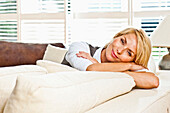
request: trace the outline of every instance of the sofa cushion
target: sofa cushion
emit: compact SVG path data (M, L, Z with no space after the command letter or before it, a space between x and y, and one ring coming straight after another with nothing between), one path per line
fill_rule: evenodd
M14 76L9 75L11 76L6 76L0 77L0 102L1 100L0 105L0 113L3 113L3 110L5 106L7 101L11 94L15 86L17 77L16 75Z
M47 74L48 73L46 69L42 67L35 65L21 65L19 66L4 67L1 67L0 70L0 78L2 76L13 75L28 74Z
M0 68L0 113L3 113L3 110L5 106L7 101L11 94L15 86L17 78L17 76L22 75L28 76L33 75L42 75L47 73L47 71L43 68L39 66L33 65L25 65L23 66L18 66L10 67L6 67Z
M78 71L78 70L69 66L54 62L45 60L38 60L36 63L37 65L42 67L46 69L48 72L49 73L61 72L66 71L64 72L69 71Z
M133 78L124 73L108 72L85 72L77 71L75 72L59 72L42 76L20 76L18 77L16 86L9 100L6 105L4 113L81 113L85 112L102 103L116 96L129 92L135 85Z
M150 56L150 58L148 62L148 69L152 72L156 74L156 65L154 60L152 56Z
M45 51L48 44L38 44L26 43L22 43L10 42L0 41L0 67L11 66L21 65L28 64L36 64L36 61L42 59ZM61 43L55 43L52 45L59 47L64 48L64 45Z
M47 48L44 55L43 60L47 60L52 61L57 63L61 63L62 62L67 51L67 49L56 47L49 44L47 47Z

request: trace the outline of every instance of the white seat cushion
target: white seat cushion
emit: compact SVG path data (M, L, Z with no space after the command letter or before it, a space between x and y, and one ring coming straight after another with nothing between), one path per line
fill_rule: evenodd
M170 109L170 71L159 71L159 75L158 76L160 80L160 84L158 88L150 89L134 89L129 93L110 100L107 102L98 106L95 108L85 113L168 113L168 112Z
M148 69L152 72L156 74L156 66L154 60L152 56L150 56L150 58L148 62Z
M85 72L78 71L74 72L60 72L46 75L42 76L19 76L17 82L16 86L5 108L4 113L82 113L89 110L94 107L116 96L129 92L135 85L133 78L128 75L124 73L108 72Z

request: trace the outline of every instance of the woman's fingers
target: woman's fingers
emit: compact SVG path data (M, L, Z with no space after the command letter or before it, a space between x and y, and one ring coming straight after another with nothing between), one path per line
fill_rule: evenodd
M75 54L78 56L76 57L81 57L87 59L91 57L92 56L88 55L90 54L83 51L79 51L79 53Z
M90 54L83 51L79 51L79 53L75 54L78 56L76 57L81 57L89 60L93 63L99 63L96 59L91 56Z

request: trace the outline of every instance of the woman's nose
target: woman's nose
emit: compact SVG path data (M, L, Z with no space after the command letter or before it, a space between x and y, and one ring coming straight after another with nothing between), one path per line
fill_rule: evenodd
M118 54L122 54L123 52L126 48L127 47L119 47L117 51Z
M122 53L122 49L120 47L117 51L118 54L121 54Z

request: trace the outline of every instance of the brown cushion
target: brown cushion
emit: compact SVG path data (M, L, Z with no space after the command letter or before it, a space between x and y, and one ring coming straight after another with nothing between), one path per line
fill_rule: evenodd
M0 67L11 66L21 65L30 64L36 64L37 59L38 60L40 60L42 59L45 52L46 48L48 44L38 44L26 43L22 43L10 42L0 41ZM65 46L61 43L52 43L51 45L58 47L65 48Z

